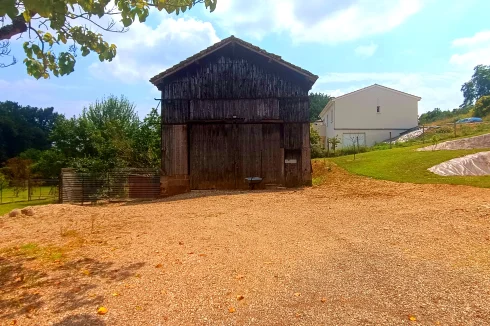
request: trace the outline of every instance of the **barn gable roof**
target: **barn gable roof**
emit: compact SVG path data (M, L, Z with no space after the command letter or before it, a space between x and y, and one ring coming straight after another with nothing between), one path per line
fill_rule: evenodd
M286 67L293 71L305 76L312 84L318 79L318 76L313 74L310 72L284 60L279 56L268 52L254 45L232 35L231 36L222 40L207 48L184 60L170 68L158 74L150 79L150 82L156 86L163 79L170 76L180 70L188 66L198 60L232 43L237 44L251 51L259 54L270 59L272 61L278 64Z

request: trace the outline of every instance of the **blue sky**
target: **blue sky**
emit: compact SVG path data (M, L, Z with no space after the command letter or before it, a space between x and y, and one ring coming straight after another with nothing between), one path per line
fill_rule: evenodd
M153 11L145 24L135 23L127 34L103 33L106 40L119 46L117 58L111 63L99 63L97 56L78 57L75 72L66 77L37 80L27 75L23 63L22 40L12 42L12 52L19 61L16 65L0 70L0 100L13 100L21 104L43 107L53 106L56 111L71 115L77 114L90 103L109 94L119 95L123 94L136 104L139 114L143 116L158 103L152 99L160 95L148 79L191 55L232 34L275 54L320 76L313 90L336 96L376 83L390 87L422 97L419 107L419 114L434 108L451 109L462 104L461 85L471 77L473 67L478 64L490 64L490 27L488 23L489 1L468 0L462 1L432 0L286 0L218 0L218 7L214 13L207 13L201 5L179 16Z

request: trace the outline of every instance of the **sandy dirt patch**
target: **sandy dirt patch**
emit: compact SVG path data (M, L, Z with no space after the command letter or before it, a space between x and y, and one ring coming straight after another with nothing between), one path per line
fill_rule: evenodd
M425 147L417 149L419 151L446 150L472 149L486 148L490 148L490 134L483 135L472 137L443 142L439 144Z
M0 324L35 325L424 325L490 325L490 190L463 186L398 184L349 175L334 167L325 185L301 190L241 192L196 192L153 203L92 207L57 205L34 207L35 215L0 219ZM97 315L97 309L100 305L108 309L105 315Z
M487 151L469 155L462 157L449 160L434 166L428 169L430 171L436 174L443 176L475 176L490 175L490 151Z

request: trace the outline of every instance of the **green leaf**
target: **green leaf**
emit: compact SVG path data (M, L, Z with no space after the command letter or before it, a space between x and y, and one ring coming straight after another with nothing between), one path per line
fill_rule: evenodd
M30 22L31 19L29 11L28 12L27 10L22 13L22 14L24 18L24 19L27 23Z

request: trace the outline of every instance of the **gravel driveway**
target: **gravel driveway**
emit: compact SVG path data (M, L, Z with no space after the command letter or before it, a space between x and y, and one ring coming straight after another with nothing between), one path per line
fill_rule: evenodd
M33 217L0 218L0 324L35 325L490 325L490 190L463 186L399 184L351 176L335 167L322 187L271 192L197 192L153 203L91 207L60 205L35 207ZM100 305L108 309L105 315L96 314Z

